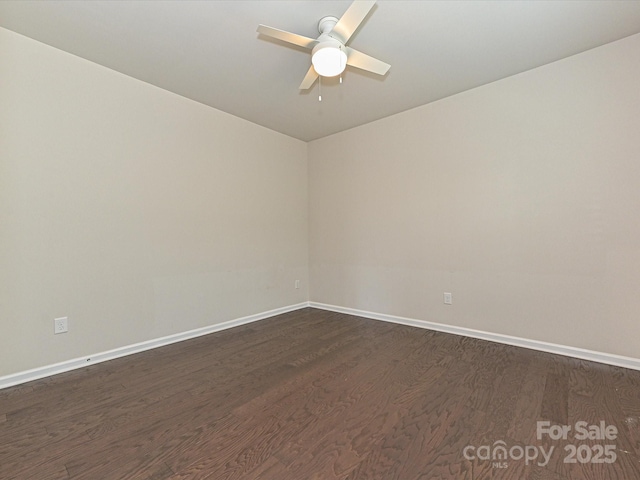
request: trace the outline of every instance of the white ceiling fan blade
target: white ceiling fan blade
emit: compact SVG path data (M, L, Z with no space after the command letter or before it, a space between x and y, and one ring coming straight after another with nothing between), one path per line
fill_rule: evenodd
M257 29L258 33L290 43L296 45L307 48L312 48L317 42L318 40L281 30L260 24Z
M312 65L311 65L301 84L300 85L299 89L302 90L306 90L310 88L314 83L319 76Z
M358 51L350 47L346 47L345 50L347 54L347 65L362 69L380 75L385 75L390 68L390 65Z
M332 34L337 35L344 45L346 44L350 38L373 7L377 1L373 0L366 0L368 1L355 0L332 29Z

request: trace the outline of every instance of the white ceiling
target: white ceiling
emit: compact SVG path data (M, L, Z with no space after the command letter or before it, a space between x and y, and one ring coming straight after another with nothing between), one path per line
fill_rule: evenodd
M9 29L162 88L305 141L312 140L419 106L640 32L640 1L417 1L379 0L349 44L355 48L392 65L385 78L348 67L341 86L334 78L323 81L323 101L318 103L318 85L303 93L297 89L311 62L307 51L256 34L258 23L316 38L318 19L329 14L340 17L352 2L348 0L272 1L267 0L247 1L5 1L0 2L0 25Z

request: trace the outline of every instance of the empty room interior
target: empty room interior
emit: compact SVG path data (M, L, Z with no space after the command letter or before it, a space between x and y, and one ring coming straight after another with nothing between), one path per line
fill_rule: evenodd
M0 478L22 480L76 479L479 480L631 480L640 478L640 1L12 1L0 4Z

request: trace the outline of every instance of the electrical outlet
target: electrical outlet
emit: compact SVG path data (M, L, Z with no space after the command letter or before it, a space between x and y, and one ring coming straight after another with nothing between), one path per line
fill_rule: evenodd
M54 319L54 334L59 334L68 332L68 317L60 317Z
M299 289L300 287L300 280L295 280L295 285L294 283L295 289Z
M444 304L451 305L452 303L452 293L446 292L443 294L443 298Z

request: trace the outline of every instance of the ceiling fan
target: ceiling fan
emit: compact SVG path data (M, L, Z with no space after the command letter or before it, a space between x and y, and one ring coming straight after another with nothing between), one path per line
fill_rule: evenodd
M258 26L257 32L267 36L311 50L312 56L312 63L299 88L303 90L309 89L319 76L330 77L336 76L342 73L347 65L381 75L385 75L391 66L346 45L361 23L377 1L373 0L362 1L356 0L350 6L340 19L333 16L326 16L320 19L318 25L319 37L315 39L263 25Z

